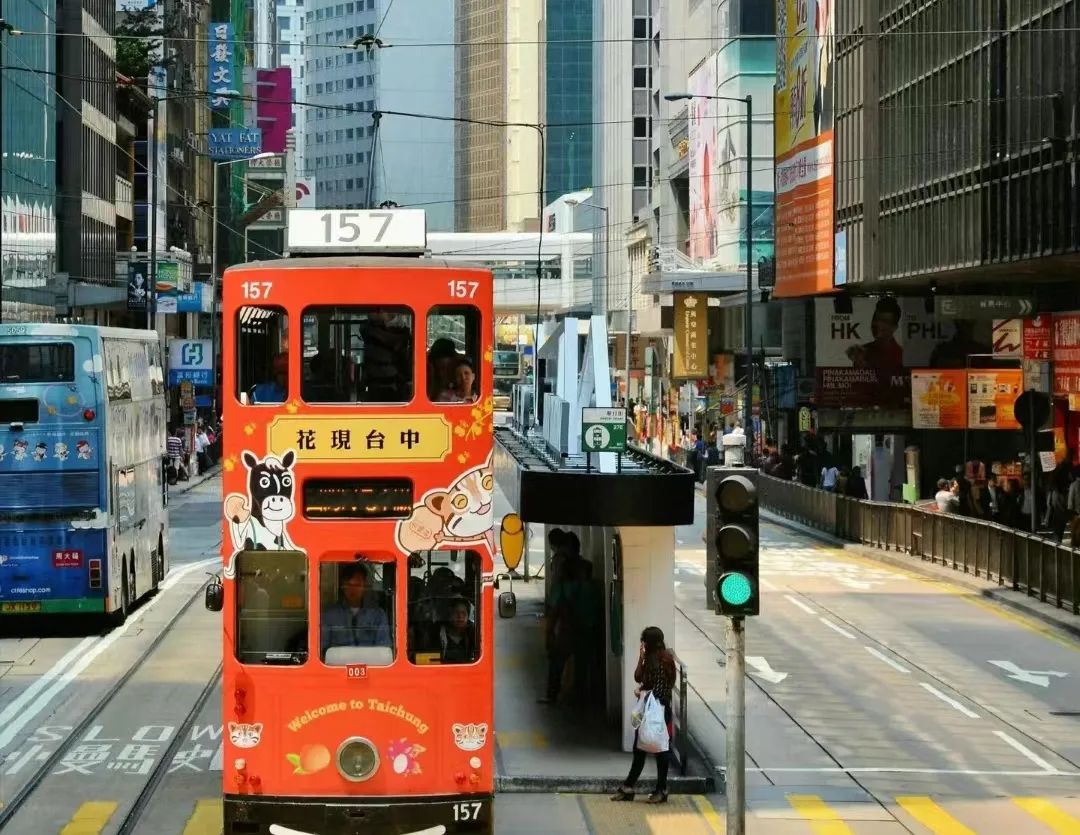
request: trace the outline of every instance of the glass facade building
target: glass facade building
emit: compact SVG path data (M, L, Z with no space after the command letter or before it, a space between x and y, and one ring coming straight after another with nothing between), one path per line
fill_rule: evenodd
M56 0L21 0L5 4L5 20L19 30L48 35L19 37L4 35L4 68L2 75L2 199L2 241L3 321L52 319L54 311L53 298L48 286L56 271L56 177L57 125L55 87L56 55Z
M592 179L593 92L592 79L593 0L547 0L545 15L546 44L544 120L546 124L545 203L561 195L589 187Z

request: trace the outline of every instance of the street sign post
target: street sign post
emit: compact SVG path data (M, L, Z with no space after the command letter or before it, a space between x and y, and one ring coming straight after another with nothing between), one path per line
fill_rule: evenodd
M1036 304L1029 298L1006 296L997 297L977 296L935 296L935 314L940 317L966 319L1006 319L1030 316L1034 311Z
M587 453L609 452L622 453L626 451L626 408L608 408L586 407L582 409L582 448Z

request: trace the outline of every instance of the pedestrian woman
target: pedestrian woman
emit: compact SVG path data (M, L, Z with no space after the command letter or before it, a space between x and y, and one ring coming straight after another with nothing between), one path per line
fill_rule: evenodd
M672 721L671 696L676 674L674 657L666 647L662 630L652 625L642 631L639 658L634 677L639 686L634 692L637 697L649 690L664 709L664 716L668 729L669 739L673 736ZM644 767L646 753L637 747L638 735L635 731L633 759L627 778L612 797L611 801L632 801L634 797L634 787ZM667 780L670 758L670 750L656 753L657 775L656 790L648 797L648 802L654 804L665 803L667 799Z

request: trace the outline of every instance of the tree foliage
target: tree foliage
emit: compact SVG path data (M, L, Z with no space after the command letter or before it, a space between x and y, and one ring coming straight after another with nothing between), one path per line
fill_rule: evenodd
M170 17L162 15L161 10L156 7L137 7L133 6L118 12L115 31L116 43L116 68L118 73L133 78L143 79L148 76L155 57L161 55L165 38L172 34L173 28Z

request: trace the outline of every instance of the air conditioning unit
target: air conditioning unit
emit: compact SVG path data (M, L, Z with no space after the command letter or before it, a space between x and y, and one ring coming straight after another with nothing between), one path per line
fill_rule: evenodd
M185 157L184 152L182 148L173 148L170 153L170 157L176 162L182 165L185 161Z

